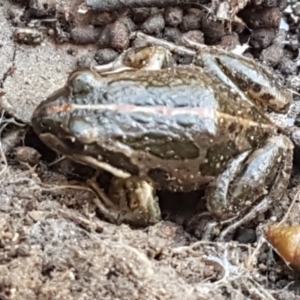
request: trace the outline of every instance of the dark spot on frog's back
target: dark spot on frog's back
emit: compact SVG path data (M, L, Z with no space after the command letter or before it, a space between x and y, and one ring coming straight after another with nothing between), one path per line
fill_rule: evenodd
M248 143L250 144L252 148L258 148L262 146L270 135L272 134L269 132L258 130L254 131L250 128L247 128L246 131L245 135L247 138Z
M261 85L257 83L253 83L251 89L252 87L252 89L255 93L259 93L261 91L262 87Z
M231 133L236 132L238 125L236 122L231 122L231 123L228 127L228 132Z
M273 95L266 93L265 93L261 95L261 99L265 101L275 100L273 99L275 99Z
M149 134L136 137L129 137L125 140L119 140L129 146L135 150L140 150L151 154L162 159L166 159L167 160L172 159L176 160L189 159L194 159L199 157L199 150L193 141L187 139L181 138L179 139L171 138L166 135L154 133L149 133Z

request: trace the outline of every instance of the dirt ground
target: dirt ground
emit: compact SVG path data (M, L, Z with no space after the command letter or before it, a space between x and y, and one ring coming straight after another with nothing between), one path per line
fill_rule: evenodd
M25 145L38 149L43 155L36 165L16 159L23 141L4 154L4 149L10 141L3 138L0 169L1 194L0 199L0 299L83 299L184 299L189 300L216 299L300 299L300 284L298 273L285 264L266 241L263 233L267 225L278 222L288 213L286 224L299 224L300 204L298 200L299 180L296 161L290 189L282 200L275 203L272 210L258 216L254 226L249 226L250 235L255 235L255 240L249 243L249 238L226 242L203 241L185 229L177 212L185 209L181 207L173 213L174 217L143 229L135 229L125 225L117 226L104 221L97 214L92 200L96 196L78 180L71 180L60 171L65 170L63 165L55 169L47 167L47 159L53 154L43 148L40 141L32 140ZM69 73L78 67L78 60L88 64L98 49L95 45L80 45L72 43L55 43L51 34L46 35L45 39L36 45L28 45L16 42L13 37L16 26L11 20L24 13L24 6L17 1L0 0L0 92L4 93L1 99L1 109L23 122L29 122L33 109L46 97L64 84ZM286 76L286 81L298 92L297 71ZM71 9L76 1L55 1L61 5L55 9ZM11 121L4 115L1 130ZM298 112L296 103L288 118ZM44 4L48 1L31 1L32 5ZM293 200L293 210L288 211ZM186 211L194 211L187 206ZM291 34L291 40L296 36Z

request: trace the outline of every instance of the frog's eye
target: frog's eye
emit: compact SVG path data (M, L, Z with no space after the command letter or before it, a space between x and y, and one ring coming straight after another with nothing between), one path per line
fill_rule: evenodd
M68 84L71 88L74 94L90 93L93 90L95 78L91 72L78 72L77 74L75 73L69 80L69 84Z

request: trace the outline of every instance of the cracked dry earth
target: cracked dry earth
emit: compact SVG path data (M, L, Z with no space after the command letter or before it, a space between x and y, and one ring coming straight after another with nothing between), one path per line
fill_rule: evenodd
M116 226L100 219L95 213L95 208L91 199L96 196L85 187L70 181L58 172L49 171L42 161L35 167L9 159L2 153L0 176L1 185L0 208L0 299L176 299L255 299L300 299L298 275L284 263L264 240L262 232L268 221L284 214L287 210L298 189L294 189L266 216L258 216L262 223L257 229L258 240L253 244L233 241L228 243L207 242L199 240L194 236L186 232L178 222L164 221L144 229L133 229L126 225ZM75 46L67 44L56 45L49 39L45 39L39 46L28 46L16 44L12 39L13 29L6 17L6 13L9 3L4 0L0 0L0 71L2 99L2 108L9 112L14 107L17 118L23 121L29 121L33 108L51 92L62 86L68 74L75 69L75 63L78 57L67 54ZM92 47L76 46L77 56L84 55L93 56L96 50ZM289 218L297 223L299 216L299 204L296 202Z

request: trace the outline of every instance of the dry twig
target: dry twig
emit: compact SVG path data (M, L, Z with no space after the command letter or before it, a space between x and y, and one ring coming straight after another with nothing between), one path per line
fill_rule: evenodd
M161 46L166 48L170 51L177 54L182 55L192 56L196 55L196 52L195 51L182 46L175 45L175 44L158 38L152 37L154 36L147 35L139 31L134 33L133 33L130 38L136 38L134 37L140 38L140 39L145 41L150 45L156 45Z

